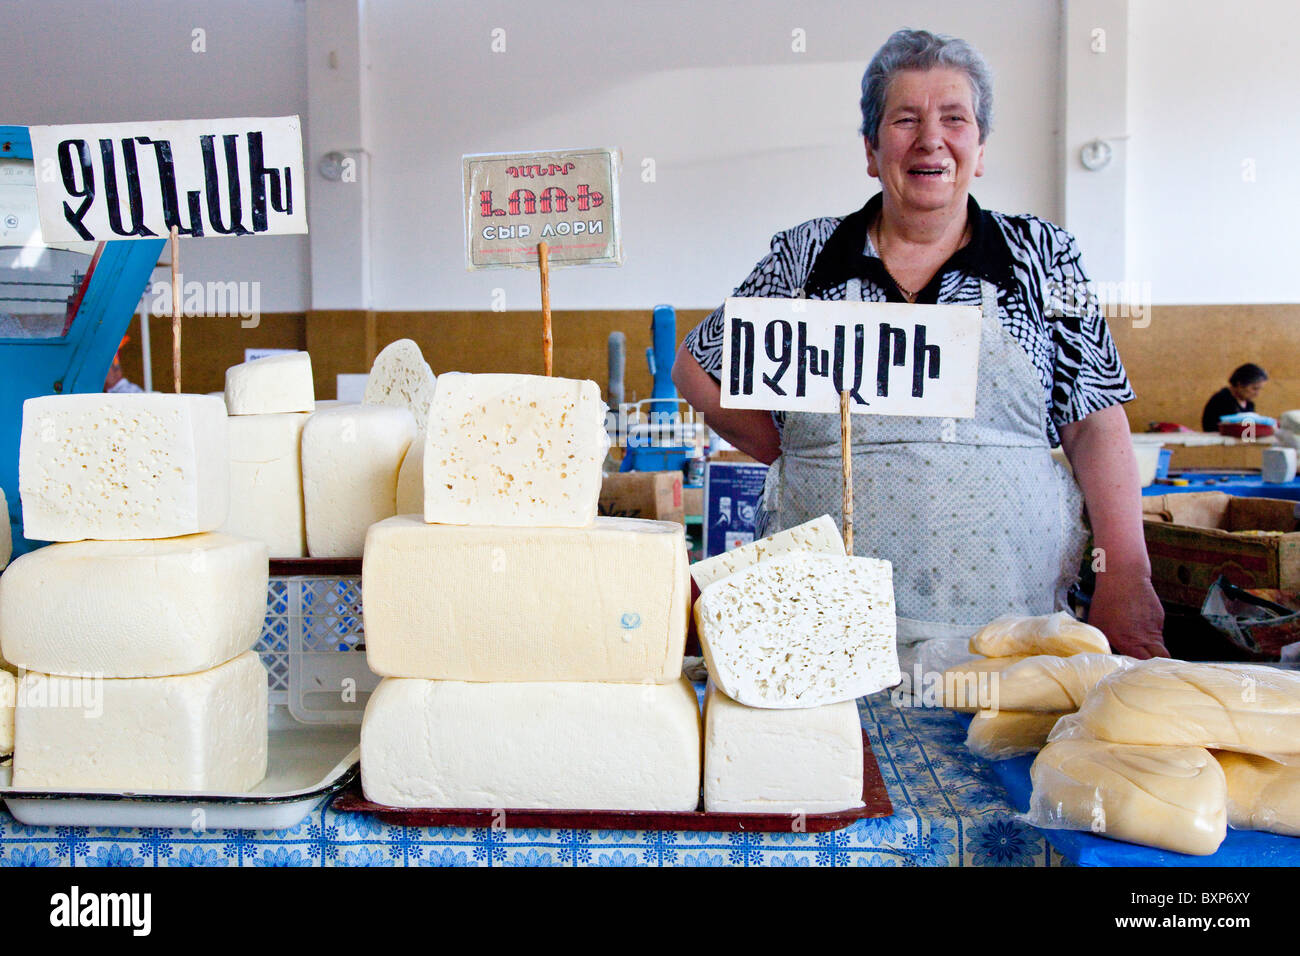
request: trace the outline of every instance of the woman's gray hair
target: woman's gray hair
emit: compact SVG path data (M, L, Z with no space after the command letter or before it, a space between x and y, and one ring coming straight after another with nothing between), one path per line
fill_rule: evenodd
M966 73L972 88L972 96L981 144L991 130L992 112L992 74L986 62L978 52L962 39L921 30L899 30L889 37L872 59L863 76L861 101L862 125L860 133L867 136L874 149L878 147L879 126L884 112L889 85L898 72L906 70L926 70L938 67L958 69Z

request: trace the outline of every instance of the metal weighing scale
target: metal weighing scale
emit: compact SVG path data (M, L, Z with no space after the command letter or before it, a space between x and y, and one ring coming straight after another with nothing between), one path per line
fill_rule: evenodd
M42 544L23 538L18 481L18 461L23 401L38 395L101 392L109 368L163 249L165 239L46 245L42 240L36 206L35 174L28 130L23 126L0 126L0 370L0 480L8 505L15 557Z

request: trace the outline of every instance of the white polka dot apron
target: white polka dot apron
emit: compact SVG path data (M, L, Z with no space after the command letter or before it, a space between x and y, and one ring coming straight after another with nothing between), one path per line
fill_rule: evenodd
M999 322L995 286L983 281L981 349L974 419L852 416L855 553L892 561L900 645L928 639L966 637L991 619L1006 614L1044 615L1065 607L1065 593L1077 574L1088 534L1082 520L1082 496L1071 474L1052 458L1046 434L1042 383L1030 358ZM766 532L771 534L828 513L840 524L842 515L841 437L838 413L787 413L784 424L781 456L769 471L764 493ZM850 280L847 299L862 300L861 282Z

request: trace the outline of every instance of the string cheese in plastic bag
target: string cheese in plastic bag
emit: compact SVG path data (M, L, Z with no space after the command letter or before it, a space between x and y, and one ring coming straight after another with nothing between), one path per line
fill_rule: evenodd
M1104 634L1098 629L1076 619L1067 612L1063 611L1054 614L1031 617L1013 615L1003 616L987 624L970 639L970 652L990 657L1003 657L1015 655L1041 655L1068 656L1080 653L1109 653L1110 647Z
M1002 760L1039 751L1045 744L1051 729L1063 714L1000 710L996 712L980 712L974 716L968 730L966 745L974 754L988 760Z

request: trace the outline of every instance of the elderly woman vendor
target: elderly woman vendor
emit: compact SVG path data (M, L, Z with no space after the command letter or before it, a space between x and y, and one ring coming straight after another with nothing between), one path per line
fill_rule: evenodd
M1089 619L1106 633L1115 651L1142 658L1167 655L1161 636L1163 613L1152 586L1142 527L1138 475L1122 403L1135 397L1096 301L1052 292L1087 280L1073 236L1044 219L983 210L969 194L970 180L983 174L983 153L991 116L991 78L983 58L964 41L922 31L893 34L870 62L862 82L861 106L868 172L882 187L857 213L808 221L773 237L770 252L734 292L739 296L977 305L983 313L975 418L952 421L855 415L853 437L856 551L893 562L901 644L942 637L962 638L1000 614L1046 614L1064 607L1064 594L1077 575L1086 541L1084 503L1095 541L1097 578ZM719 384L723 322L720 308L687 336L677 356L673 381L720 435L771 467L763 495L768 533L840 510L839 421L835 414L722 409ZM1075 471L1073 479L1050 455L1060 443Z

